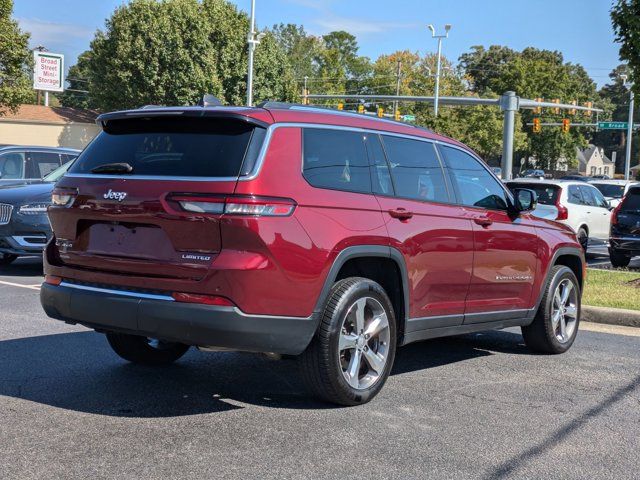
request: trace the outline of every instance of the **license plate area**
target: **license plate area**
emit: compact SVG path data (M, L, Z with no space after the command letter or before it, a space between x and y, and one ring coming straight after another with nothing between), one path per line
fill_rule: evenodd
M92 254L142 259L171 260L175 258L176 252L165 232L159 227L151 225L144 225L128 223L94 223L83 233L88 236L86 252Z

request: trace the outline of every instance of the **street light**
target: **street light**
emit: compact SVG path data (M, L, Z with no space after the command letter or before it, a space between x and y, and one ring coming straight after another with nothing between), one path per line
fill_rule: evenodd
M426 27L428 27L432 34L432 38L436 38L438 42L437 64L435 82L434 109L435 116L437 117L438 113L439 99L439 84L441 69L441 59L442 39L447 38L450 30L452 26L451 24L445 24L444 29L446 34L442 35L437 35L434 26L430 24Z
M247 87L247 106L252 106L253 102L253 74L254 52L256 45L260 44L260 42L266 34L264 33L257 33L255 30L255 0L252 0L251 5L250 28L247 40L248 46L248 64Z
M629 75L621 74L620 77L622 81L624 86L628 89L630 94L629 105L628 123L627 132L626 147L625 170L625 180L629 180L630 165L633 127L634 107L634 100L633 83L627 81Z

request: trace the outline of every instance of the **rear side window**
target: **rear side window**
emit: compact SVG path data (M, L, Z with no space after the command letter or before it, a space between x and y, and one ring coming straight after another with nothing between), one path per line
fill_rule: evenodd
M396 195L400 197L426 201L441 202L448 202L449 199L443 171L433 144L428 142L392 136L383 135L384 146L388 157Z
M620 211L625 212L640 212L640 188L633 188L635 189L630 189L624 198L620 207Z
M363 133L359 132L330 129L303 128L303 176L314 187L364 193L371 193L371 180Z
M460 203L463 205L494 210L504 210L508 209L507 195L500 182L493 177L489 172L479 161L469 154L456 148L441 146L441 150L450 176Z
M133 167L132 175L183 177L236 177L240 175L248 152L252 155L252 159L247 159L247 163L254 163L259 149L250 144L261 143L264 138L264 130L244 122L226 119L180 118L152 117L141 119L130 119L110 121L104 130L87 147L70 168L69 173L78 174L89 174L94 168L111 163L127 163ZM252 137L259 138L258 142L252 142ZM254 135L254 131L262 131Z
M583 199L582 195L577 185L570 185L568 188L568 202L573 204L582 205L586 204L586 203Z

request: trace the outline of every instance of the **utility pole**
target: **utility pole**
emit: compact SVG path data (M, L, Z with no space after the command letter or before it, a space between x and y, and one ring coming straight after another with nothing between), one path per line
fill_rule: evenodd
M445 35L436 35L435 27L431 24L429 24L428 27L432 34L432 38L436 38L438 40L437 59L437 64L435 82L434 107L434 113L436 117L438 116L439 98L439 87L441 71L441 61L442 39L447 38L452 25L447 23L444 27L445 31Z
M623 74L619 76L623 80L623 84L629 91L629 106L628 121L626 143L625 172L625 180L629 180L629 174L631 166L630 164L631 158L632 137L633 131L634 107L634 100L633 83L627 83L628 76Z
M519 99L513 91L507 91L500 97L500 109L504 112L503 131L503 151L501 165L503 180L512 180L513 155L514 136L515 126L515 114L519 109Z
M264 32L256 35L255 26L255 0L251 0L250 29L247 40L248 46L248 63L247 86L247 101L246 99L247 106L253 106L253 74L254 52L256 45L260 44L260 40L265 36Z
M396 86L396 96L399 96L400 92L401 80L401 75L402 61L399 59L397 62L397 71L396 75L397 79ZM394 101L394 116L397 114L398 110L398 100Z
M304 105L308 105L308 97L307 99L308 91L307 83L308 81L308 76L305 75L304 78L304 82L303 99L303 103Z

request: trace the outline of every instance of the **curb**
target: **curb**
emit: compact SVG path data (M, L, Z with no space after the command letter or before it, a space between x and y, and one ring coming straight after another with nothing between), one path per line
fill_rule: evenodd
M581 321L633 327L640 327L640 311L634 310L621 309L583 305L581 308Z

